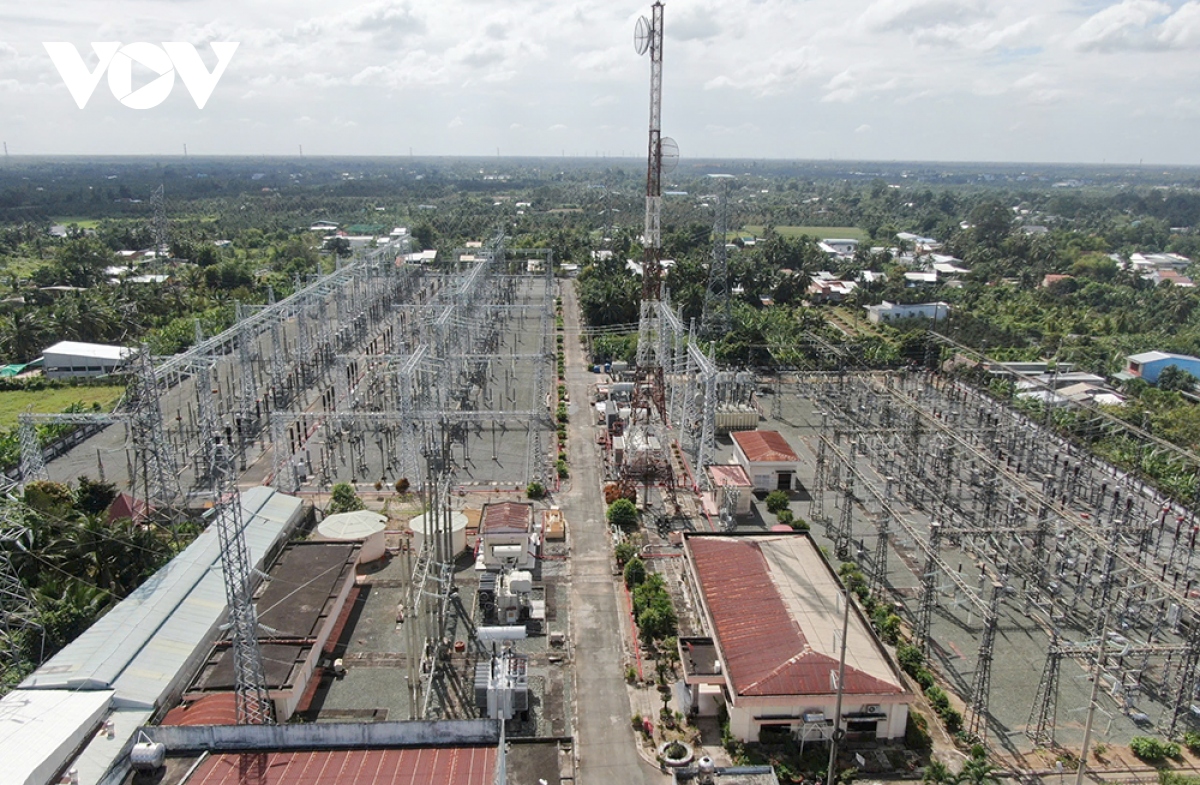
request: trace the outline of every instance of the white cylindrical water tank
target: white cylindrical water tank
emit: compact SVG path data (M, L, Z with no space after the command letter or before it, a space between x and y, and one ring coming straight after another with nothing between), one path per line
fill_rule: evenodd
M459 511L453 511L450 517L451 545L455 555L466 549L466 530L468 522L466 515ZM432 533L435 522L434 517L427 513L410 520L409 525L413 537L412 544L413 550L419 552L423 546L425 537Z
M352 541L361 540L363 543L359 558L359 562L370 562L383 557L386 550L385 542L386 516L366 510L353 512L331 515L318 525L316 539L326 541Z
M133 767L139 771L154 771L162 767L165 761L166 749L165 744L146 741L134 744L130 753L130 759Z

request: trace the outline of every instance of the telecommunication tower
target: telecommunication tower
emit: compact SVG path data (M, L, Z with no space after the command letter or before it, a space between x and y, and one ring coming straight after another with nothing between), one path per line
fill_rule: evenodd
M650 19L640 16L635 29L635 48L639 55L649 54L651 62L650 116L644 233L643 288L639 319L638 368L644 372L660 368L662 359L655 356L661 295L661 228L662 176L665 170L669 172L678 161L678 148L675 142L661 135L662 68L663 64L663 2L654 2Z
M165 251L166 255L170 257L169 242L169 232L164 191L165 186L161 185L154 191L151 198L152 218L151 230L155 246L155 256L157 257Z

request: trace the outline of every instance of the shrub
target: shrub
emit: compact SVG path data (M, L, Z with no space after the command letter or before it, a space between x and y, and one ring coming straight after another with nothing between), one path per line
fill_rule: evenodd
M1200 754L1200 733L1189 731L1184 734L1183 739L1183 744L1194 754Z
M623 568L629 561L637 555L637 546L628 540L624 540L617 544L614 550L614 554L619 566Z
M787 493L779 490L768 493L765 500L767 510L772 513L777 514L783 510L788 508L789 498Z
M634 556L626 562L623 572L624 581L627 588L632 590L645 582L647 575L644 562L638 556Z
M364 509L365 505L358 496L354 488L351 484L343 482L334 485L331 490L331 498L327 510L327 514L333 514L354 511Z
M565 479L569 477L569 470L566 461L560 459L557 461L556 468L557 474L560 479Z
M790 526L794 520L794 514L788 509L783 509L777 513L778 523Z
M526 497L532 500L539 500L544 498L546 494L546 490L543 484L537 481L531 481L526 488Z
M638 510L631 500L620 498L609 505L606 515L607 520L610 524L623 528L629 528L636 527L638 520Z
M394 486L396 493L403 494L407 493L410 488L410 482L405 476L396 481Z
M1138 736L1131 739L1130 748L1134 755L1148 763L1158 763L1167 758L1174 758L1179 756L1181 751L1178 744L1171 742L1167 742L1152 737Z
M952 734L959 732L963 726L963 717L961 713L952 707L948 707L940 713L941 718L948 732Z
M898 642L902 621L900 617L888 612L879 625L879 633L884 642L890 645L894 645Z
M795 518L790 524L795 531L806 532L810 531L810 524L802 518Z
M923 668L924 662L924 658L921 651L918 647L907 644L903 644L898 647L896 652L897 660L901 668L907 673L915 677L917 672Z
M950 708L949 697L940 687L934 685L925 689L925 694L931 705L940 715L945 711Z
M932 747L932 738L928 731L928 720L920 713L910 710L907 719L905 733L905 746L911 750L924 750Z

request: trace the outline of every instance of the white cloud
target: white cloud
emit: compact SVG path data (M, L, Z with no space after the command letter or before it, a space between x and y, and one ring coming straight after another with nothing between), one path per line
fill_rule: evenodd
M868 124L862 124L855 129L855 134L863 134L868 132L871 130L871 126Z
M1072 44L1079 51L1106 51L1144 48L1152 43L1153 39L1149 32L1153 23L1170 13L1171 7L1165 3L1154 0L1125 0L1098 12L1085 21L1074 34Z
M987 4L981 0L875 0L860 17L861 25L870 31L879 32L898 30L907 31L944 25L957 25L989 15Z
M1200 2L1195 0L1184 4L1162 23L1158 37L1158 41L1168 48L1182 49L1186 48L1193 49L1200 47Z
M650 5L629 6L596 0L483 2L479 0L349 0L337 6L322 0L156 2L154 16L146 15L147 0L109 0L105 4L47 3L25 19L7 19L0 49L0 111L11 148L43 153L134 153L161 149L161 139L187 136L190 150L292 154L298 144L332 153L395 152L398 116L403 118L403 144L421 154L559 153L568 136L574 149L640 155L644 142L649 63L632 50L633 23ZM858 151L891 158L1036 159L1057 155L1132 160L1153 155L1200 164L1200 111L1192 94L1200 79L1200 0L671 0L666 9L663 123L690 156L827 156L858 126ZM102 86L81 115L38 41L190 41L239 40L240 48L203 112L175 97L138 122ZM882 126L881 116L905 118L923 112L937 113L936 125L902 120ZM1023 130L1011 139L1001 131L1017 125Z

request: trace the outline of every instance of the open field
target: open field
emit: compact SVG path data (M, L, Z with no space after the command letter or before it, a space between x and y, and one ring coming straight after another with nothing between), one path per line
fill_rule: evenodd
M72 216L70 217L56 217L52 219L51 224L58 225L69 226L73 224L77 225L81 229L93 229L97 228L100 222L98 219L85 218L81 217Z
M125 390L124 385L78 387L32 391L18 391L0 392L0 427L16 427L18 415L29 407L36 413L57 413L62 411L73 403L80 402L90 409L93 403L98 403L105 412L111 410Z
M775 226L775 230L779 235L790 238L805 235L819 239L837 238L842 239L855 239L863 242L869 238L864 230L855 227L839 226ZM748 225L743 227L743 231L752 233L756 236L762 236L765 227L758 225Z

